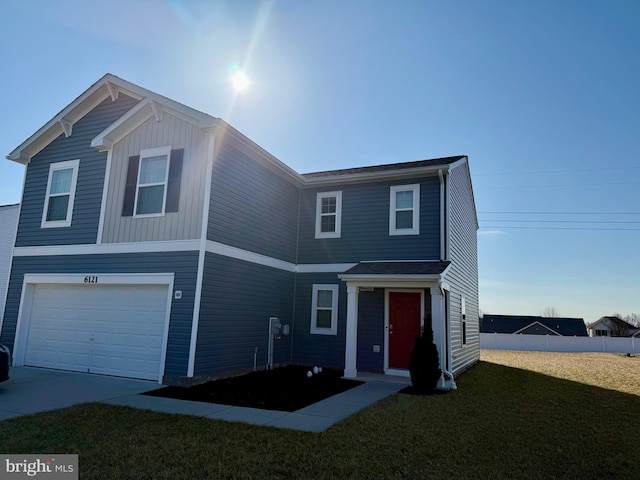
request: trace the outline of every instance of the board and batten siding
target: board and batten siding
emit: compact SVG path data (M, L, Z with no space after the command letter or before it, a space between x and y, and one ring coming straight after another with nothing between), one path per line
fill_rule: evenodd
M138 101L121 93L117 101L113 101L108 97L73 125L72 135L68 137L62 134L32 158L27 167L21 210L16 240L16 247L29 246L87 244L96 244L107 155L90 146L92 139L135 105ZM41 228L50 164L57 162L70 161L80 159L71 226L54 228Z
M325 273L303 274L296 274L295 315L293 333L293 353L292 362L307 365L314 365L339 369L343 369L345 365L346 313L347 299L347 293L346 284L338 279L337 273ZM337 335L310 334L312 308L313 284L320 284L339 285L338 296Z
M201 235L202 213L207 165L208 138L196 125L174 116L167 112L163 112L162 119L157 121L152 117L139 126L118 142L113 147L102 238L103 243L166 241L199 239ZM161 216L137 218L133 216L122 216L129 157L139 155L142 149L170 146L173 150L184 148L178 212L166 213Z
M448 199L449 203L449 256L452 263L444 279L450 286L450 311L451 339L453 363L452 369L455 374L469 367L478 361L480 352L479 339L478 267L477 240L477 228L472 189L466 161L450 170ZM466 345L462 344L462 300L464 296L466 311Z
M114 254L94 255L27 256L14 258L9 284L4 320L0 334L0 342L6 345L13 350L24 276L26 274L65 274L74 273L95 275L113 273L129 274L134 273L174 273L174 290L182 290L182 298L172 300L165 370L165 375L186 376L187 372L196 284L198 252L171 252L171 254L161 253Z
M216 242L290 262L296 262L296 246L298 215L299 188L268 165L266 160L230 134L222 133L216 136L210 200L207 239Z
M252 369L257 347L257 367L264 368L267 362L269 317L276 317L292 329L294 273L268 267L206 252L195 362L195 375L212 375ZM291 359L291 348L292 334L274 341L274 363L289 363Z
M0 206L0 325L2 322L4 308L9 276L18 220L20 205L8 205L4 206Z
M439 177L435 175L410 180L348 184L315 188L305 188L302 192L300 212L299 253L298 263L334 263L385 260L440 260L440 192ZM389 235L390 191L391 186L420 183L420 235ZM316 196L320 192L342 191L341 238L315 239Z

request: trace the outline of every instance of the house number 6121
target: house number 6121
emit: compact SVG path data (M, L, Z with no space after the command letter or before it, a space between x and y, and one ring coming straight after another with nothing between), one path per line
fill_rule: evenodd
M84 279L84 283L89 284L99 283L98 282L98 277L96 276L85 276Z

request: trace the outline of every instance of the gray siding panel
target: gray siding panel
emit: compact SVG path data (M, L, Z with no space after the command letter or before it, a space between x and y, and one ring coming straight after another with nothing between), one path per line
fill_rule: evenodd
M174 273L174 289L183 291L182 299L172 301L166 361L165 374L183 376L187 374L189 352L197 272L198 252L172 252L171 254L155 253L127 254L14 257L7 298L7 303L0 341L13 349L24 276L25 274L104 273Z
M266 166L263 160L243 146L236 139L229 137L216 137L216 152L213 170L208 231L207 239L294 263L296 256L296 247L299 189Z
M439 220L440 198L439 180L436 175L419 179L394 182L379 182L304 189L302 193L301 204L298 263L333 263L384 260L405 260L409 259L432 260L440 260L440 224ZM389 236L390 186L420 183L420 235ZM316 195L323 191L342 191L342 217L341 238L315 239Z
M122 93L117 101L106 99L76 123L70 137L60 136L32 158L28 165L16 242L16 246L27 246L89 244L96 243L107 154L91 147L90 143L93 138L138 102ZM80 159L72 222L71 227L50 228L42 229L41 225L50 163Z
M112 156L102 240L106 243L199 239L201 235L202 215L206 177L208 138L197 126L165 112L159 122L152 117L131 132L114 146ZM132 216L122 217L123 204L129 156L140 155L142 149L169 146L173 149L184 148L182 175L178 211L156 217L136 218Z
M475 212L467 164L463 163L450 171L449 191L450 223L450 255L452 263L445 280L451 285L450 300L451 336L454 374L469 367L479 360L479 327L477 234ZM466 307L466 344L462 345L462 300L464 296Z
M368 292L360 292L358 302L357 356L356 366L358 371L373 372L383 372L384 368L385 334L384 328L385 318L385 290L381 288ZM374 345L380 346L380 352L376 354L373 350Z
M6 294L8 285L8 281L11 263L20 206L18 205L12 205L8 206L0 206L0 324L3 314Z
M325 273L321 274L298 274L296 280L295 316L293 334L293 362L298 364L315 365L340 369L344 368L346 324L346 312L347 296L346 285L338 279L337 273ZM310 334L311 320L312 290L313 284L334 284L339 285L338 302L338 314L337 335Z
M269 317L278 317L282 323L292 326L294 279L294 273L275 269L209 253L205 257L205 264L196 354L195 375L207 375L244 370L253 368L254 352L257 347L257 366L264 367L267 362ZM289 363L291 358L291 334L274 342L274 363Z

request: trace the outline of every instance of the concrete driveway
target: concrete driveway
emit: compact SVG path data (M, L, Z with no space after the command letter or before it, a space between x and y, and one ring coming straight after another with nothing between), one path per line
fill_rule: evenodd
M0 421L18 416L67 407L80 403L108 401L156 389L160 387L158 383L150 381L78 373L29 367L12 367L10 371L10 380L0 383Z

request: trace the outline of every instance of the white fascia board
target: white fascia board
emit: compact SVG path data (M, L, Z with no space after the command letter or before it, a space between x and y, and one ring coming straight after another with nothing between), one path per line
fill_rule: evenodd
M357 263L343 263L339 264L300 264L296 266L296 272L301 274L312 273L339 273L344 272L357 265Z
M115 144L150 118L155 116L156 122L160 120L164 112L168 113L201 128L208 128L216 125L216 118L208 116L206 119L199 119L189 115L190 112L179 111L172 108L153 99L147 98L139 103L92 139L91 146L101 151L108 150Z
M292 263L245 250L209 240L206 240L206 252L215 254L241 260L294 273L296 270L296 265Z
M514 332L513 334L519 334L523 331L531 327L536 325L536 324L542 327L550 332L554 335L558 336L562 336L562 335L548 327L538 321L534 321L526 326Z
M98 283L92 283L92 286L109 285L169 285L173 283L174 273L98 273L97 276L99 276ZM88 271L87 273L77 274L24 274L24 284L83 284L87 283L86 276L96 276L94 271Z
M118 96L120 92L138 100L145 98L152 100L177 113L181 118L186 117L194 119L201 128L207 128L215 125L216 119L207 114L191 108L133 84L111 74L106 74L61 111L9 154L5 158L24 164L28 163L31 157L40 151L61 134L65 132L61 122L63 119L67 127L67 132L81 118L94 108L106 98L111 97L114 101Z
M135 253L171 252L182 251L197 251L199 248L199 240L180 240L176 241L135 242L125 243L101 244L62 245L54 246L14 247L13 257L34 256L79 255L104 254Z
M437 282L442 278L439 274L432 275L392 275L358 274L339 274L337 278L351 283L370 282L389 284L393 284L407 282L428 282L432 283Z
M60 121L64 119L71 127L76 121L87 113L110 95L109 90L106 86L110 76L108 73L100 79L68 105L26 140L9 154L6 158L24 164L28 163L31 157L40 151L61 134L65 132Z

